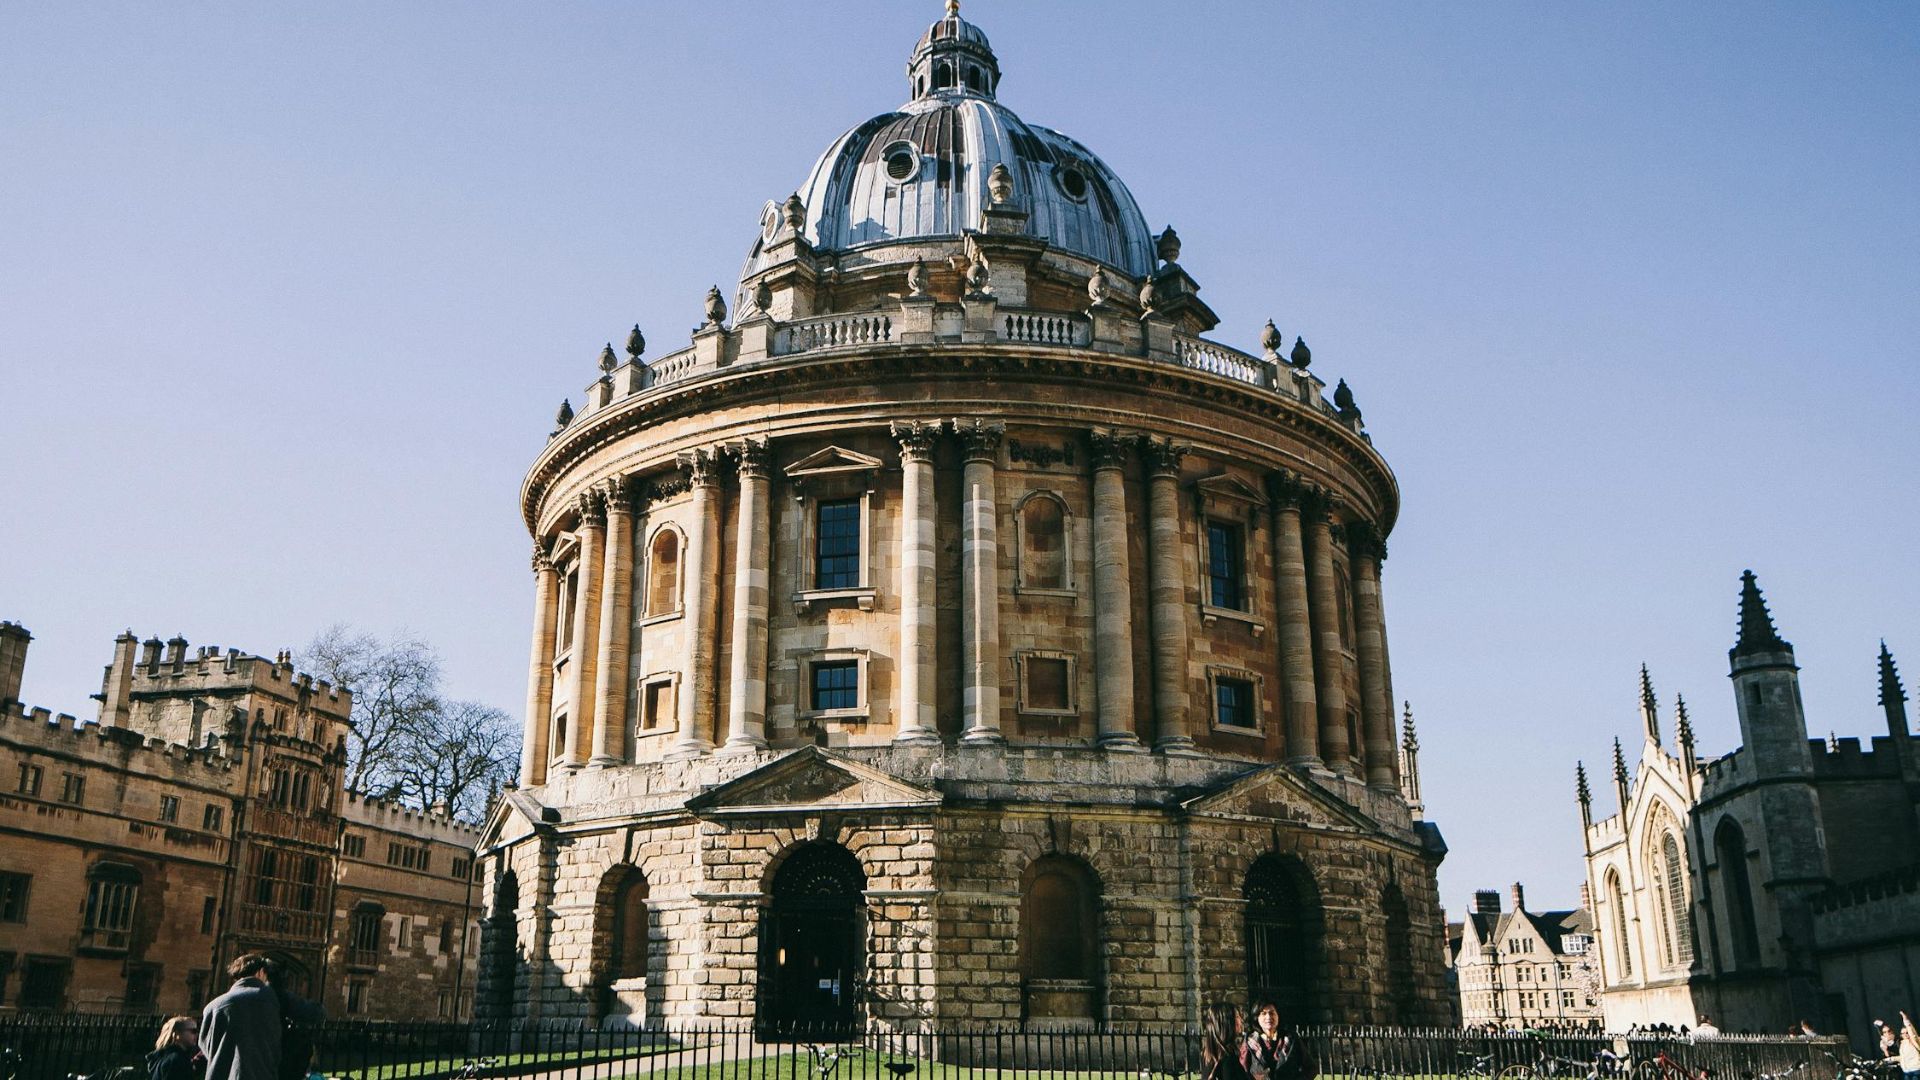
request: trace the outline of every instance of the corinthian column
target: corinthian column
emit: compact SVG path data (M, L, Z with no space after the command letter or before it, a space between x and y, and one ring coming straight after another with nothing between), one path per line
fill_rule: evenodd
M926 422L895 422L890 431L900 444L903 481L901 514L900 641L898 660L899 695L895 743L939 743L936 721L935 502L933 452L940 425Z
M622 763L625 753L626 689L631 618L632 538L632 510L627 480L619 476L601 484L607 514L606 549L601 589L592 756L588 764L598 767Z
M1269 489L1272 497L1279 622L1278 642L1286 701L1286 751L1289 764L1309 766L1322 764L1319 754L1319 716L1316 690L1308 581L1300 503L1304 490L1297 476L1284 472L1269 476Z
M739 490L734 551L734 587L732 613L729 730L724 752L734 753L749 752L766 747L765 735L770 532L770 454L765 440L749 440L739 446L736 453Z
M557 629L555 595L556 573L544 543L536 539L532 556L532 567L535 578L534 620L519 785L523 788L545 783L550 753L549 740L552 702L554 649Z
M597 681L601 580L605 551L606 504L603 492L596 487L580 494L579 508L577 580L569 671L568 719L563 759L567 768L577 768L587 764L595 721L595 690Z
M1344 680L1343 644L1341 640L1331 522L1332 499L1321 492L1314 492L1309 502L1309 582L1314 661L1319 709L1319 748L1327 766L1350 775L1353 771L1347 721L1348 703Z
M1000 742L1004 737L1000 729L1000 650L998 632L999 587L995 471L998 448L1004 435L1003 426L956 420L955 427L964 445L962 539L963 546L962 583L963 659L965 670L963 743Z
M1189 448L1166 441L1148 441L1144 447L1149 477L1149 580L1152 654L1157 725L1155 747L1162 750L1190 747L1194 742L1189 730L1190 696L1188 665L1187 577L1181 539L1178 481L1180 462Z
M708 449L699 449L681 454L679 464L687 475L692 494L691 518L685 563L686 663L681 683L686 690L677 700L678 735L668 757L682 759L703 755L712 749L712 741L702 732L702 724L713 722L715 711L715 655L718 589L718 511L719 457Z
M1095 622L1095 683L1099 745L1114 750L1138 750L1142 747L1134 728L1135 720L1131 582L1129 546L1123 467L1130 438L1114 432L1093 432L1090 439L1093 474L1093 591Z
M1388 793L1398 788L1389 682L1387 678L1383 612L1380 587L1380 563L1385 553L1385 542L1370 523L1356 522L1348 527L1352 567L1363 735L1368 785Z

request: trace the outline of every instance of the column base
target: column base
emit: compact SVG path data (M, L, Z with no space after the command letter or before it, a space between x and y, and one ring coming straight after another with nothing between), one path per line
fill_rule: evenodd
M767 742L762 736L751 736L730 737L724 745L720 747L717 753L722 756L735 756L760 752L767 748Z
M713 744L705 740L699 740L692 742L676 743L663 758L668 761L682 761L694 759L706 756L713 751Z
M1305 771L1323 771L1325 767L1323 761L1316 755L1302 755L1287 758L1285 763L1290 767Z
M1113 732L1100 735L1097 740L1098 747L1106 751L1129 753L1144 753L1147 749L1133 732Z
M1004 735L998 728L977 728L965 732L959 740L962 745L989 745L1004 744L1006 740Z
M1170 735L1161 737L1156 740L1153 748L1155 752L1174 754L1183 754L1192 755L1198 753L1194 739L1185 735Z
M907 730L897 734L892 741L894 745L910 745L929 746L941 744L942 740L937 731L921 728Z
M623 760L610 754L594 755L587 763L588 767L597 769L625 764Z

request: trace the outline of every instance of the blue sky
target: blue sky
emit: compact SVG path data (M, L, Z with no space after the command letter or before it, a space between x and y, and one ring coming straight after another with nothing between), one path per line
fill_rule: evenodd
M1348 380L1404 490L1385 580L1396 687L1419 717L1428 803L1454 848L1441 876L1448 907L1520 878L1537 905L1572 903L1580 876L1572 761L1604 762L1613 733L1634 734L1637 666L1649 662L1665 709L1684 691L1708 754L1738 740L1724 668L1741 568L1754 567L1800 660L1812 728L1864 735L1881 729L1873 675L1879 637L1920 672L1920 514L1913 477L1920 454L1920 8L1910 4L1028 4L967 0L1002 59L1004 103L1091 146L1128 182L1154 227L1173 223L1227 343L1251 350L1267 317L1313 344L1317 373ZM516 489L559 401L590 381L600 345L639 321L659 355L686 340L710 283L730 292L765 200L789 193L836 134L905 98L905 57L939 3L764 4L14 4L0 11L0 495L10 526L0 565L0 612L35 631L25 698L83 714L119 629L272 653L335 621L425 637L443 652L452 691L517 711L523 698L530 581Z

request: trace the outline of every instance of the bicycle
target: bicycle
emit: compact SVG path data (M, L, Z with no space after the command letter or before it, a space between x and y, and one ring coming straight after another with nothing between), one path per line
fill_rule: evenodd
M1702 1068L1698 1069L1687 1066L1673 1058L1664 1051L1660 1051L1653 1058L1641 1061L1634 1065L1631 1074L1632 1080L1710 1080L1713 1074L1711 1070Z
M493 1068L499 1064L498 1058L486 1057L475 1059L468 1059L463 1065L459 1072L455 1074L455 1080L483 1080L486 1070Z

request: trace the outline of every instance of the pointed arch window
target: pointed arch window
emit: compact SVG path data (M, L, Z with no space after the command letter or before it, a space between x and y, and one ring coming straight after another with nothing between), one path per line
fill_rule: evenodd
M1760 960L1759 940L1747 862L1747 847L1742 828L1732 817L1726 817L1716 831L1715 840L1717 871L1726 908L1735 966L1752 965Z
M1662 909L1661 916L1666 946L1664 952L1669 967L1687 968L1691 965L1694 953L1687 895L1685 865L1675 833L1669 830L1662 833L1659 851L1659 892Z
M1617 873L1610 871L1606 881L1606 895L1612 913L1616 958L1619 970L1619 978L1623 980L1633 976L1631 948L1628 929L1629 923L1626 907L1626 899Z

